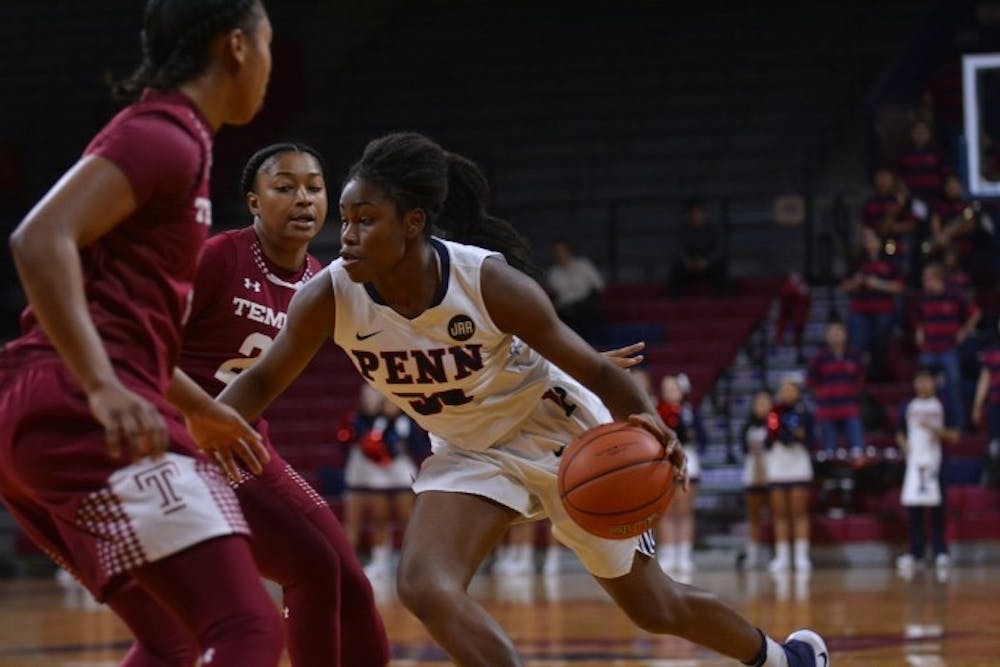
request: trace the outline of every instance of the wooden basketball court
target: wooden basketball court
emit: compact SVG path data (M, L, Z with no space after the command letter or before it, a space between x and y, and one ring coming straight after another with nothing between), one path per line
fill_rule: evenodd
M932 570L918 572L907 582L888 569L819 570L807 578L790 575L777 579L766 573L709 572L696 574L691 582L720 593L725 599L777 635L805 625L822 631L830 646L834 665L938 667L965 667L1000 664L1000 568L956 568L943 580ZM573 573L550 578L478 577L473 585L476 593L514 637L528 666L701 667L735 664L680 640L649 635L633 628L586 575ZM128 633L112 614L102 608L86 608L77 594L68 594L51 580L0 581L0 664L4 667L112 667L129 645ZM377 585L397 667L442 666L451 664L416 622L392 597L391 584Z

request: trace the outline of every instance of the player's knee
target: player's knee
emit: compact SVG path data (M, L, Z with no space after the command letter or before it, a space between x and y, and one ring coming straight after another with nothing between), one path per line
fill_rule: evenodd
M435 572L433 569L411 561L404 560L398 570L396 585L398 598L411 613L425 621L442 611L446 613L454 596L463 593L458 585L450 581L445 573Z

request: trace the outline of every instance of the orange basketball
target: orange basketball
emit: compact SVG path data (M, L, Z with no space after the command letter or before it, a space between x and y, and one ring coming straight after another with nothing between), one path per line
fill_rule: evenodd
M669 504L675 491L673 465L666 459L663 445L648 431L622 423L611 423L588 430L568 446L562 457L558 473L558 489L567 513L579 525L587 531L602 538L625 539L639 535L651 527Z

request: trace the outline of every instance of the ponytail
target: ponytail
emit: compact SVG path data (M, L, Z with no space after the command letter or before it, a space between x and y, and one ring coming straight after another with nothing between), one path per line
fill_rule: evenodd
M490 198L489 186L485 177L477 165L463 156L453 153L447 153L448 173L448 193L440 214L434 222L450 239L502 253L510 265L535 278L540 274L539 268L531 259L530 245L510 222L492 215L487 210Z

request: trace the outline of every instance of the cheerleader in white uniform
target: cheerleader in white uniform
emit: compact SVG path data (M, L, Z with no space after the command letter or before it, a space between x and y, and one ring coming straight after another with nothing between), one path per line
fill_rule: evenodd
M802 402L798 383L788 379L780 385L777 396L777 404L768 417L768 433L765 460L771 509L774 522L775 556L768 568L776 573L788 571L794 559L795 570L808 573L812 566L809 555L810 533L808 506L813 474L810 451L813 439L812 415ZM790 559L789 541L793 541L794 553Z
M662 569L669 573L687 574L694 570L692 552L694 533L694 507L700 473L700 459L693 424L693 411L683 405L683 393L677 377L668 375L661 380L661 398L656 408L662 419L676 434L686 453L690 486L687 490L679 489L659 522L657 557Z
M768 503L768 481L765 457L765 447L768 433L767 418L773 407L770 394L766 391L760 391L755 394L750 415L741 432L741 441L744 452L743 480L747 513L747 541L744 565L748 569L757 567L761 562L761 516Z
M940 478L943 444L957 442L958 432L946 426L945 413L942 403L935 395L935 378L929 370L920 370L914 378L915 397L903 408L901 423L904 429L897 433L897 441L906 456L906 467L900 501L909 513L910 551L897 559L897 565L901 571L911 570L925 558L924 516L926 508L931 510L933 526L933 544L936 566L946 568L950 563L945 535L944 499Z
M384 400L381 394L366 384L362 386L359 412L354 425L356 444L351 448L345 470L345 481L348 491L345 507L349 534L357 548L364 515L369 514L372 523L371 536L371 560L364 570L371 579L391 574L391 568L395 527L391 519L394 513L400 532L404 530L412 509L413 494L410 488L417 473L416 465L410 455L408 445L413 429L412 421L390 402Z

